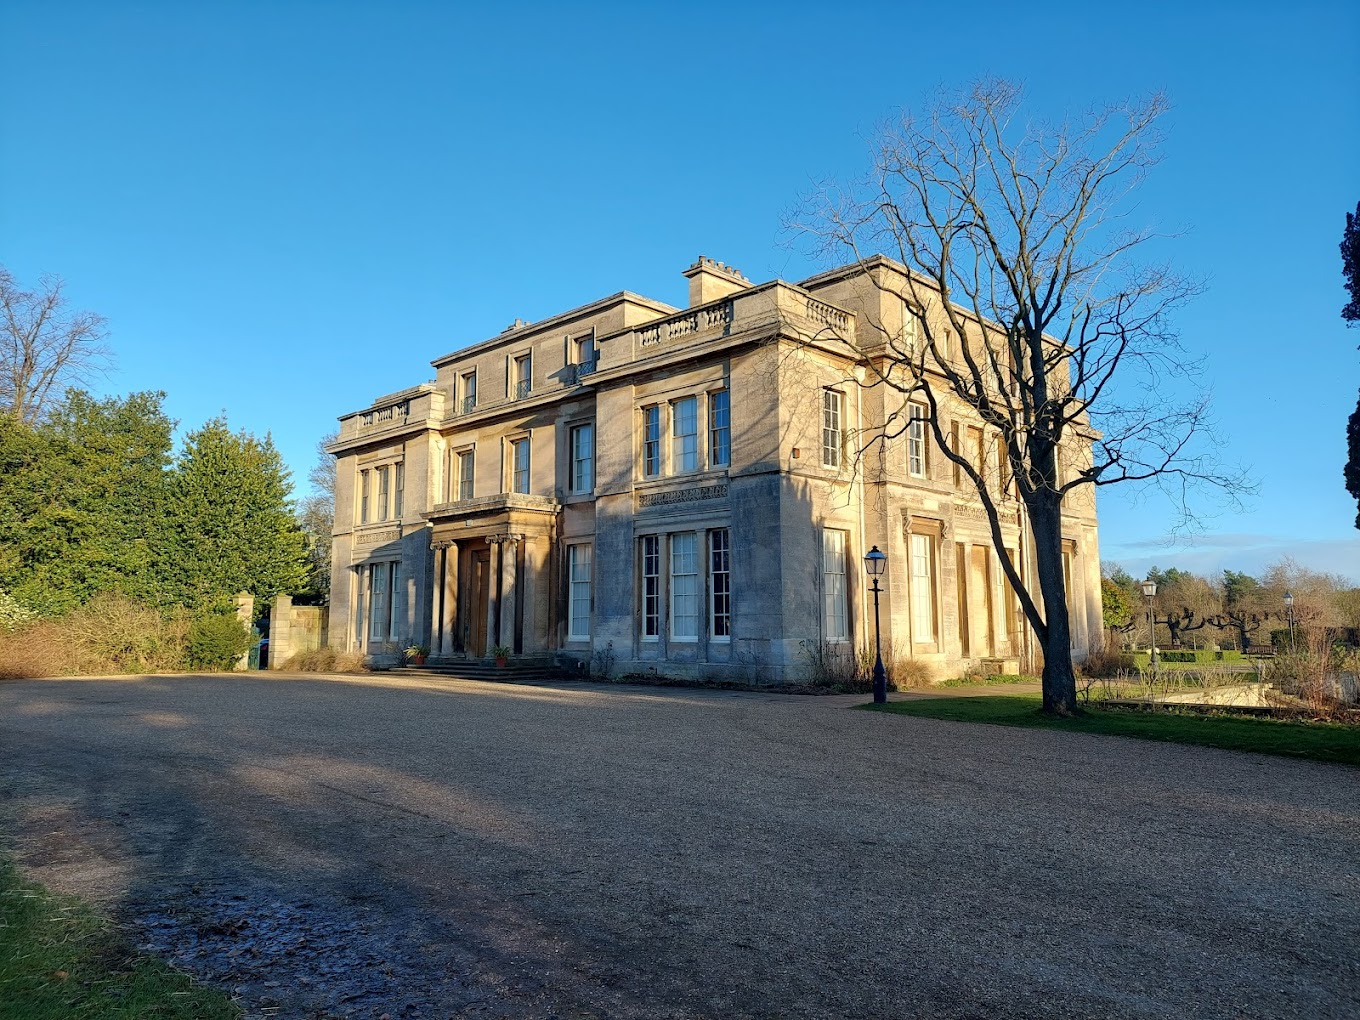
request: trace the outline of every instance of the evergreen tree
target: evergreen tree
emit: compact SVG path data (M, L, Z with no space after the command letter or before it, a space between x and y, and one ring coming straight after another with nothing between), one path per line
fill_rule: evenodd
M42 424L33 426L11 418L0 424L0 584L26 604L52 613L83 603L102 591L119 591L142 599L157 600L156 562L163 535L166 473L174 424L162 411L163 393L134 393L125 398L97 399L82 391L70 390Z
M270 437L260 439L245 432L233 433L224 418L217 418L187 436L169 483L170 497L164 583L177 601L202 609L221 605L243 589L255 596L257 608L262 608L277 595L299 592L307 582L305 540L291 509L289 473Z

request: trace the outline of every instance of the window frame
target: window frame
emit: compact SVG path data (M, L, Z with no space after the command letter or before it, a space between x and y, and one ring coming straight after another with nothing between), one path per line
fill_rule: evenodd
M937 591L938 565L935 536L930 534L913 533L908 536L908 564L910 589L909 596L912 642L916 645L936 645L939 639L938 618L938 595ZM928 623L926 636L922 634L922 620ZM920 568L923 559L919 552L922 547L925 551L923 572ZM989 579L984 578L984 584L989 583Z
M454 481L456 488L456 501L466 500L474 498L475 490L475 447L469 447L452 451L456 468Z
M679 474L696 472L702 468L699 446L699 427L698 400L696 396L691 395L674 399L670 402L671 412L671 474ZM692 413L687 416L681 413L682 406L692 408ZM686 432L677 431L687 424L692 425L691 431ZM686 467L686 459L692 462Z
M511 363L513 374L512 392L515 400L527 399L533 392L532 380L533 360L533 352L529 351L522 354L512 356Z
M730 391L726 388L710 391L708 398L709 467L731 467L731 430Z
M709 636L711 641L727 643L732 639L731 541L729 528L715 528L708 532L709 570Z
M844 642L851 640L851 626L849 610L849 566L848 562L849 534L846 530L823 526L821 541L822 608L821 619L823 640Z
M359 470L359 510L358 517L360 525L369 523L370 505L370 469L364 468Z
M567 546L567 641L589 641L591 637L591 619L593 607L593 543L575 543ZM583 586L584 609L579 608ZM578 569L584 573L584 577L578 576ZM578 623L584 630L578 630Z
M531 494L531 457L532 453L529 434L507 439L510 449L508 491L515 494ZM523 453L523 464L519 462Z
M844 393L832 387L823 387L822 418L822 467L839 471L842 465L843 456L844 416Z
M669 638L674 643L697 643L699 639L700 622L702 618L701 603L702 593L700 589L702 572L699 545L699 531L684 531L670 534L670 573ZM677 623L682 620L693 619L693 634L678 632ZM681 604L680 599L691 600L685 604L692 605L692 611L682 615L677 612ZM677 581L682 578L690 579L682 586L688 588L692 583L693 591L680 591ZM681 553L679 546L682 541L689 546L688 553ZM692 570L677 570L677 564L692 565ZM690 562L682 564L681 555L687 556Z
M568 492L575 495L593 493L595 477L595 462L594 421L583 421L568 426L567 445L568 477ZM589 449L585 457L578 456L578 441L583 436L588 437ZM585 465L583 478L581 464Z
M929 445L927 438L928 407L917 402L910 402L908 406L907 447L906 454L908 475L914 478L930 478L930 469Z
M663 431L662 412L662 405L658 403L642 407L642 474L644 478L657 478L663 476L664 470L661 436Z
M477 407L477 372L475 368L459 375L461 395L459 404L461 414L471 413Z
M641 640L650 643L659 642L661 633L661 536L657 534L641 535L640 554L640 566L642 582L640 589L642 604L641 608L642 626Z
M392 465L393 471L393 508L392 519L401 521L404 511L404 485L405 479L404 460L398 460Z

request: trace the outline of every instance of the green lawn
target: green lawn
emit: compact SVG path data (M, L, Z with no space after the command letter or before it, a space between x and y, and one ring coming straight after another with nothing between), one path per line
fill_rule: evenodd
M1207 716L1163 710L1156 711L1091 709L1082 717L1065 720L1052 719L1039 713L1039 694L936 698L891 702L882 706L866 705L866 709L935 719L1043 728L1167 741L1296 757L1360 767L1360 726L1218 715Z
M155 960L137 954L108 922L76 902L48 894L39 886L20 880L12 864L0 857L0 1020L203 1020L234 1020L242 1014L224 993L194 984L188 977Z

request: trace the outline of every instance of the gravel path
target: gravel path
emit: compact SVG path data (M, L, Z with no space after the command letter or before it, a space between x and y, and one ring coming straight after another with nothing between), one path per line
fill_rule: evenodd
M846 709L858 700L569 684L539 687L435 681L182 677L0 684L0 825L33 878L93 898L124 919L145 946L237 994L251 1016L400 1018L1211 1017L1357 1018L1360 1006L1360 772L1336 767L1191 747L875 715Z

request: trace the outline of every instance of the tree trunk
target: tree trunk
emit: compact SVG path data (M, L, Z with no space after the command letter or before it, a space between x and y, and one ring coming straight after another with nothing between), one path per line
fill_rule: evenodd
M1044 654L1044 666L1042 676L1042 707L1046 714L1064 716L1077 715L1076 682L1071 653L1071 635L1062 556L1060 497L1055 492L1036 493L1029 503L1030 524L1034 538L1035 565L1044 607L1044 629L1041 636Z

